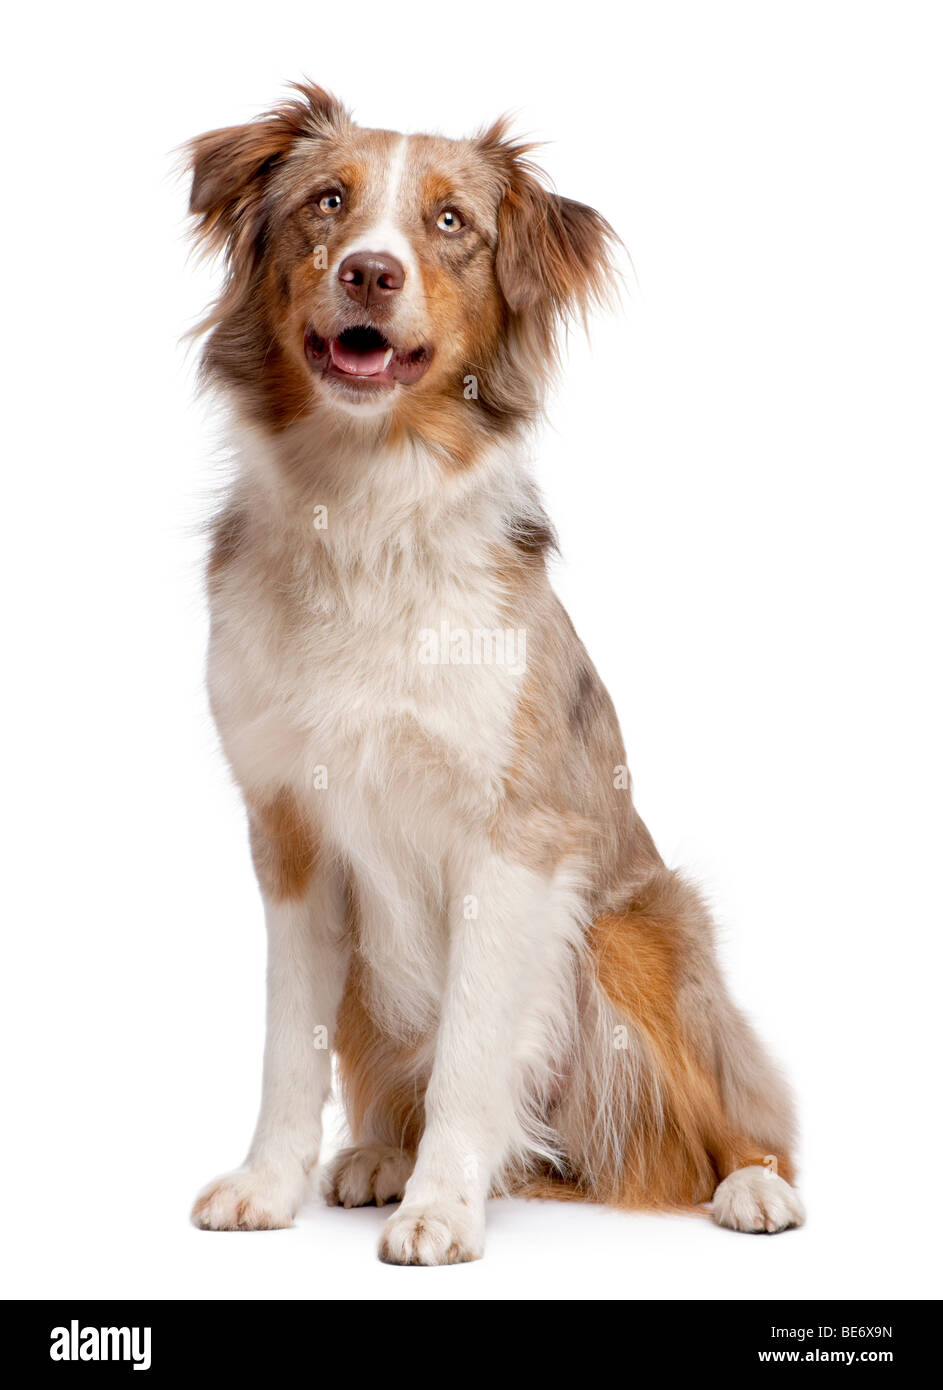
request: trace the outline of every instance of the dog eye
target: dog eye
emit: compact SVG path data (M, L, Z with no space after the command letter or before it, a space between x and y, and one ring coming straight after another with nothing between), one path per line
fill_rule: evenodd
M334 215L339 211L342 205L343 201L342 195L336 190L331 190L320 197L318 204L319 210L326 215Z
M435 221L438 229L446 233L454 233L461 230L465 224L457 209L450 207L442 210Z

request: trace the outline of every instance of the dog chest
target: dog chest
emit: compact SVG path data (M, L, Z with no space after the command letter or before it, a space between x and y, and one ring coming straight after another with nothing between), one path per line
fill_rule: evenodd
M488 595L417 584L412 592L384 593L381 586L362 583L340 594L324 586L291 591L283 584L249 586L234 579L214 595L209 667L211 701L226 753L242 786L255 790L288 785L315 802L343 844L375 820L378 806L410 827L428 822L431 805L486 818L493 808L510 754L514 713L526 667L526 636L502 624Z

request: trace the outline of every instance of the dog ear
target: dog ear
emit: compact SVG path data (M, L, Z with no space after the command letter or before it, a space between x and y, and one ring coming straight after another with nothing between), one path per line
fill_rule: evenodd
M534 146L507 140L505 119L501 120L479 137L479 144L499 169L503 195L499 207L495 268L498 284L512 315L529 319L548 339L554 336L557 325L574 317L584 320L592 303L605 304L613 297L617 277L613 257L620 243L609 223L595 209L551 192L541 183L540 172L526 157Z
M247 124L207 132L184 146L185 160L192 174L189 210L196 220L194 236L211 252L225 250L231 262L254 244L261 229L267 180L274 168L285 158L298 139L322 137L349 119L341 104L326 91L309 83L293 84L301 99L288 101Z

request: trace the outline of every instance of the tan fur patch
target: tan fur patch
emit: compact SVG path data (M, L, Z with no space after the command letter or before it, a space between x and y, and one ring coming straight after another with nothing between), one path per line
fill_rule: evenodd
M290 791L284 789L268 801L250 803L249 812L252 855L259 881L265 893L277 901L301 898L318 867L318 840L313 828Z
M645 1116L616 1198L624 1205L666 1207L692 1205L708 1201L720 1180L736 1169L750 1163L761 1163L770 1150L734 1129L726 1115L717 1079L703 1060L694 1054L678 1013L681 943L676 922L671 915L671 894L665 895L665 884L671 884L671 876L654 880L655 891L642 890L623 914L602 916L594 925L590 937L599 983L618 1010L639 1025L649 1044L662 1082L663 1112ZM793 1167L787 1153L775 1154L779 1173L789 1182Z

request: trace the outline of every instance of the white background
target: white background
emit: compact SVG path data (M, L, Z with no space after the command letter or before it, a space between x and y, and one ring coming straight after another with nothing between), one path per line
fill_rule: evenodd
M940 404L943 329L940 10L935 5L872 3L536 5L270 4L57 5L7 18L4 86L4 584L7 628L3 1026L3 1285L10 1296L503 1297L939 1296L940 689L938 647ZM364 123L465 134L510 106L522 131L551 141L543 160L560 191L600 207L626 240L638 278L620 311L577 339L536 463L564 548L556 582L621 712L639 804L666 858L700 876L716 905L731 984L793 1079L800 1103L806 1229L774 1239L734 1236L700 1220L541 1204L491 1203L487 1257L475 1266L427 1271L381 1267L373 1253L385 1212L308 1209L292 1231L249 1236L197 1233L186 1220L196 1187L243 1156L255 1117L263 1030L263 933L240 808L217 749L201 685L205 638L200 529L216 485L214 421L193 399L193 361L177 341L211 297L215 274L186 259L184 186L172 178L172 148L203 129L249 118L303 73L340 93Z

